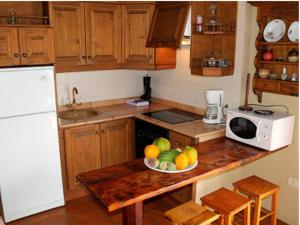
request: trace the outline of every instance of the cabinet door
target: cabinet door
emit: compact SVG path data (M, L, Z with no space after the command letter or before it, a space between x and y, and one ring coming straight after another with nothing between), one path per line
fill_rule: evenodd
M19 40L20 48L21 64L24 65L47 64L54 63L54 51L53 32L53 28L19 28Z
M122 63L129 65L135 64L137 69L143 69L137 66L140 65L154 64L154 49L150 48L146 48L146 42L150 26L150 24L154 8L154 4L129 4L122 7L122 24L123 31L122 38Z
M100 125L101 141L102 167L105 167L117 164L131 160L134 158L133 139L133 124L131 119L125 119L123 120L119 120L103 123Z
M73 189L79 184L76 180L76 176L80 173L100 168L101 166L100 144L99 131L99 125L86 125L86 126L71 128L65 130L65 146L66 158L68 181L68 185L69 189Z
M18 35L17 28L3 27L1 27L0 30L0 66L8 66L19 65L20 63L19 52Z
M121 63L121 10L119 5L115 4L110 4L90 3L86 3L85 7L86 35L86 46L87 50L88 64L99 64L106 65L106 69L112 68L117 65Z
M169 135L171 146L173 148L179 148L183 149L187 146L191 146L192 144L192 138L175 132L171 131L170 130Z
M147 41L147 47L170 47L177 48L180 46L184 31L185 25L187 19L189 7L189 2L157 2L155 8L150 30Z
M56 60L56 64L59 66L86 65L85 36L84 13L84 3L75 2L52 2L52 12L54 31L55 53Z

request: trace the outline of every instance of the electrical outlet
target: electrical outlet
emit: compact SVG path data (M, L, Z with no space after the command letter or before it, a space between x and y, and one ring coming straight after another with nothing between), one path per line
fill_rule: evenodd
M293 177L289 177L288 180L288 185L294 187L294 188L298 188L299 183L298 185L298 179L297 179Z

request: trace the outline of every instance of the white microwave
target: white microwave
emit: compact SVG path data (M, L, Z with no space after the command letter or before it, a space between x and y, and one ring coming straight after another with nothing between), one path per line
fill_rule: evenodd
M262 115L258 114L253 111L242 111L238 109L227 109L226 133L226 137L251 145L267 150L272 151L291 144L293 132L294 122L294 116L283 112L274 111L272 115Z

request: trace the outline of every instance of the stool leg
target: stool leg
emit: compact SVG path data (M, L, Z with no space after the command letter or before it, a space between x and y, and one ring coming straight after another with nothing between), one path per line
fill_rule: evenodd
M225 215L224 216L225 223L223 224L228 225L232 225L232 217L229 213L229 215L227 214Z
M272 196L272 210L274 213L275 214L271 215L271 225L276 225L277 223L277 216L278 200L278 191L275 191L273 195Z
M262 199L258 197L259 198L255 198L255 209L253 223L255 225L259 225L260 221L260 215L261 209Z
M244 210L244 225L250 225L250 214L251 210L250 212L251 208L251 205L249 204Z

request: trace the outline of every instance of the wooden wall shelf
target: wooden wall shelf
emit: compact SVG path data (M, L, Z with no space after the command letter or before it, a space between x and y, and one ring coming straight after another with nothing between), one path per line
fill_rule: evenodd
M260 61L257 63L264 64L270 64L285 65L291 65L298 66L299 64L299 62L293 62L279 61Z
M293 49L297 49L299 52L299 43L290 41L287 34L290 25L295 21L299 20L298 10L299 6L299 2L284 2L280 3L274 2L270 2L263 4L257 4L256 2L252 2L251 4L258 7L257 20L259 27L259 32L255 44L257 51L255 58L255 63L256 71L253 80L253 91L258 97L258 101L262 102L262 93L265 92L294 96L299 96L299 82L288 81L294 73L299 74L299 62L288 62L287 59L288 52ZM274 19L280 19L284 21L286 25L286 31L284 36L279 42L267 42L264 40L263 33L267 24ZM277 80L259 78L258 71L262 68L269 69L271 74L277 74ZM273 52L273 58L284 58L286 61L264 61L262 58L263 53L270 48ZM287 81L280 80L282 72L284 67L285 67L289 76Z
M200 68L193 67L191 70L192 74L195 74L205 76L225 76L233 74L234 68L232 67L223 68L207 67L198 67Z
M192 75L209 76L226 76L234 74L234 62L235 52L236 34L237 2L191 2L192 12L192 28L191 49L190 66ZM218 57L214 57L216 61L222 59L229 62L226 67L204 67L203 60L208 58L209 52L217 52ZM211 10L210 8L213 3L216 7L216 15L217 23L213 26L208 23L211 16ZM196 29L197 23L196 25L197 16L202 16L203 20L202 31L198 33Z

